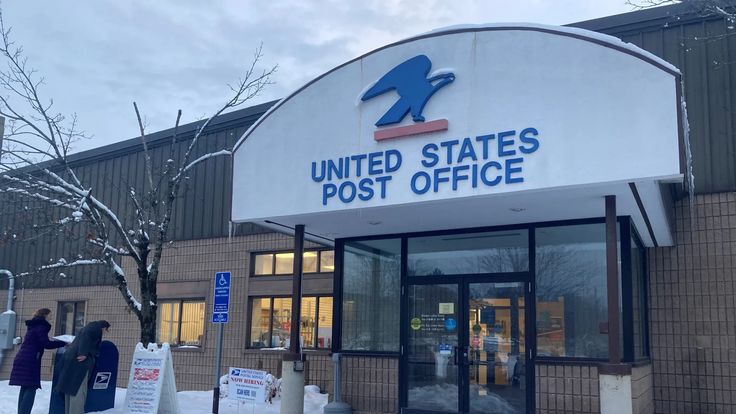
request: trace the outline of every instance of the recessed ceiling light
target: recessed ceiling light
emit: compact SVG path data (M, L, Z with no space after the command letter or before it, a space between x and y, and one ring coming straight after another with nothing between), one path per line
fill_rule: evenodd
M374 220L370 221L368 221L368 224L371 225L378 225L382 223L382 221Z
M525 208L510 208L509 210L513 212L522 212L526 210Z

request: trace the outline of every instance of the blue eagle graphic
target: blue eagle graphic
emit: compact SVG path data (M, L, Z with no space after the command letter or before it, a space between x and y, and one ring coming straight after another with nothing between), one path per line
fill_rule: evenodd
M378 127L398 123L410 112L415 122L425 122L422 113L424 107L432 95L442 87L454 81L455 77L454 73L447 73L428 78L432 63L426 55L418 55L403 62L392 69L382 77L369 89L363 95L361 100L365 101L382 94L395 89L400 98L375 124Z

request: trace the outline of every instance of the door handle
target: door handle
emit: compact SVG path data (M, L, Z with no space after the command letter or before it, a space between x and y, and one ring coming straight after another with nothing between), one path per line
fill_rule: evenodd
M455 365L473 365L469 360L469 354L468 347L454 346L454 361Z

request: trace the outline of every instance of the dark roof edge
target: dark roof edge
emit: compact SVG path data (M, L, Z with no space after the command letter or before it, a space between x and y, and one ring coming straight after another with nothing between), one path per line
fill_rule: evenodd
M625 13L609 16L578 22L566 24L565 26L575 27L593 31L604 32L613 29L623 29L627 26L646 24L651 24L656 21L667 21L675 18L692 17L698 17L702 18L704 16L698 14L698 5L703 1L695 0L680 3L637 10Z
M107 145L71 154L67 157L70 164L81 162L132 149L141 146L141 141L140 137L133 138ZM207 129L215 129L219 126L223 126L229 123L240 123L253 118L257 119L279 100L275 100L221 114L210 123ZM147 135L147 143L153 147L157 143L171 138L173 134L174 128L164 129ZM179 126L178 134L182 137L193 134L206 120L201 120Z

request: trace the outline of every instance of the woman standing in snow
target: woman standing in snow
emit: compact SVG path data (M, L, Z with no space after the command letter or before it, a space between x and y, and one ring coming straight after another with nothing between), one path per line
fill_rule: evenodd
M55 340L50 340L48 336L51 326L47 319L52 312L46 308L41 308L36 311L31 319L26 321L27 331L19 351L15 356L9 384L21 387L18 400L18 414L30 414L34 403L36 391L41 388L40 383L40 374L42 357L45 349L55 349L65 346L66 342Z

